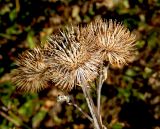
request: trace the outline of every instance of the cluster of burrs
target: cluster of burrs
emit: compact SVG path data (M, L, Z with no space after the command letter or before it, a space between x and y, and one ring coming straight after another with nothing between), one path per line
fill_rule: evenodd
M104 62L108 62L109 64L114 65L120 67L132 61L132 57L134 54L135 48L135 44L136 36L128 30L125 26L120 23L116 21L110 20L106 21L101 19L94 21L83 27L79 26L69 26L64 29L53 35L49 36L45 44L37 46L37 47L31 50L27 50L18 57L17 64L18 68L13 71L13 81L17 86L19 90L28 91L38 91L42 89L46 88L50 86L55 86L61 89L68 90L72 89L76 86L89 86L89 83L94 81L99 75L101 66L103 66Z

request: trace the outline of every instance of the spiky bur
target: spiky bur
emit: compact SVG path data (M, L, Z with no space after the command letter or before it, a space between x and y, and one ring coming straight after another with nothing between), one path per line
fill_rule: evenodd
M58 88L70 90L77 85L82 85L82 82L86 82L93 81L99 74L99 66L105 61L109 61L110 64L116 65L120 67L126 64L131 61L131 58L133 54L135 42L135 36L126 28L122 24L115 21L110 20L108 21L104 21L100 19L95 21L84 27L74 26L67 27L66 30L62 31L55 35L50 36L47 41L48 43L41 48L37 47L30 51L24 52L20 57L17 64L19 67L15 71L13 75L13 81L17 86L20 90L31 91L37 91L42 89L48 86L48 82L52 81Z
M94 80L97 76L98 74L98 70L101 63L101 61L100 56L98 52L92 53L88 52L87 49L83 44L84 40L78 40L75 34L74 33L70 33L67 31L65 32L61 32L61 36L64 37L59 40L53 40L55 39L53 36L49 38L49 46L54 46L54 49L51 49L51 50L53 54L51 57L49 62L51 63L53 69L54 76L52 76L52 80L55 84L57 86L62 89L70 90L75 86L79 85L80 87L85 82L87 83ZM92 43L88 41L93 41L94 37L90 37L88 38L92 38L92 40L86 39L88 42L88 43Z
M13 83L16 84L18 90L23 91L29 92L29 91L33 92L35 91L39 91L49 86L49 80L48 78L50 73L48 72L49 66L47 63L47 61L44 57L43 52L42 54L41 48L37 47L32 50L28 51L26 51L19 56L19 60L18 58L16 65L17 63L18 68L13 71L12 76L13 76L12 79Z
M136 36L128 30L125 26L120 23L116 21L108 20L110 21L104 21L101 19L99 19L89 25L91 30L94 32L97 39L98 40L95 45L97 46L102 53L104 60L109 61L110 64L115 65L119 67L123 66L132 61L134 54L135 48L135 44Z

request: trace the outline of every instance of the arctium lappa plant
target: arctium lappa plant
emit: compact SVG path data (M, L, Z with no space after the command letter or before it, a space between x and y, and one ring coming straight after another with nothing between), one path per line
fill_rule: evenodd
M103 83L107 78L107 72L110 65L121 67L127 64L132 61L131 59L135 54L135 46L136 36L127 29L123 24L116 21L110 20L106 21L106 20L99 19L94 21L90 23L84 27L76 26L69 26L55 34L48 37L46 44L40 45L32 50L28 50L21 54L17 60L17 64L18 68L13 71L13 81L19 90L30 92L39 91L45 88L50 87L56 87L64 91L69 91L78 86L81 87L89 109L91 116L84 112L79 106L72 102L68 96L63 95L58 97L58 102L66 102L70 105L74 106L86 117L92 122L93 128L98 129L108 129L103 123L101 115L101 104L100 100L101 96L101 90ZM97 105L93 101L90 92L92 88L90 84L96 80L99 82L96 84L97 90Z

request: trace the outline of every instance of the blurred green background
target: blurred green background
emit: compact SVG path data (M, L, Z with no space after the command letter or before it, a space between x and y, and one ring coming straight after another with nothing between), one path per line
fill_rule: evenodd
M85 24L90 22L96 18L101 17L105 19L115 19L122 22L132 31L138 36L136 57L133 63L130 64L122 69L110 68L108 78L105 83L102 90L102 97L103 109L102 114L104 122L111 129L160 129L160 0L92 0L88 1L82 0L31 0L0 0L0 129L87 129L91 128L90 122L77 110L73 107L66 104L61 104L56 102L56 96L62 92L54 88L48 89L38 93L21 93L17 92L14 85L10 81L11 79L10 72L16 67L14 63L19 54L23 51L29 48L33 48L35 45L45 41L47 36L56 32L59 28L69 24ZM69 94L74 96L81 108L87 111L87 106L81 90L78 88L69 93Z

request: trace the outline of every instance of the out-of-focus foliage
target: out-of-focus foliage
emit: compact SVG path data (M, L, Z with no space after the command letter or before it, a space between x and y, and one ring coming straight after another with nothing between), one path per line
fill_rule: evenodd
M102 97L103 109L102 114L105 125L106 123L112 129L160 129L160 47L160 0L93 0L89 1L81 0L42 0L36 1L32 0L0 0L0 129L9 129L13 128L20 129L59 129L63 128L67 129L72 128L77 129L92 128L88 120L79 112L74 107L61 104L56 102L56 96L62 92L54 88L49 89L41 92L32 94L20 93L16 90L14 85L10 82L11 78L9 73L16 67L14 63L19 53L29 48L33 48L35 45L45 41L46 37L51 34L56 32L59 28L69 24L84 24L88 23L97 17L101 17L105 19L116 19L123 22L127 27L137 35L137 55L132 64L130 64L122 69L110 68L108 78L105 83L102 90ZM75 89L69 94L75 96L75 100L81 107L83 109L87 111L87 105L84 104L85 100L80 89Z

